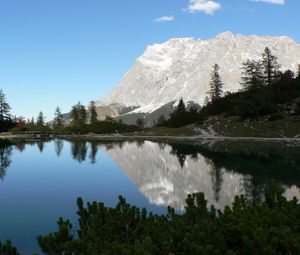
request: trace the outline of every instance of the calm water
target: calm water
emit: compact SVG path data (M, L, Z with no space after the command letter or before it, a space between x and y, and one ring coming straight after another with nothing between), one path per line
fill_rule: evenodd
M70 219L76 224L76 200L80 195L86 201L103 201L108 207L116 204L118 195L122 194L129 202L157 213L164 213L168 204L178 210L183 210L186 194L194 192L204 192L209 204L213 204L218 208L222 208L226 205L231 204L235 195L244 194L250 199L260 200L262 196L262 190L265 185L272 180L279 182L285 187L285 195L289 198L296 196L300 199L300 147L281 144L253 143L207 143L199 145L168 143L159 143L148 141L141 142L75 141L13 141L0 141L0 240L12 239L22 254L31 254L39 251L35 236L56 230L56 221L61 216Z

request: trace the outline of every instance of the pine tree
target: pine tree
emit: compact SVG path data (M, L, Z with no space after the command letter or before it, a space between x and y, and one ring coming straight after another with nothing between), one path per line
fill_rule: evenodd
M91 101L89 109L90 120L90 124L92 124L92 125L96 123L98 118L98 115L96 109L95 102L93 101Z
M281 66L282 65L278 64L277 57L272 54L271 50L267 47L266 47L263 54L262 55L262 62L264 77L266 86L267 85L271 85L272 82L278 77L278 73Z
M254 90L262 86L263 84L263 77L262 62L253 60L252 61L248 60L244 63L243 62L242 73L242 78L241 82L240 82L243 87L245 91Z
M145 122L143 118L138 118L136 121L136 125L142 129L144 128L145 124Z
M55 117L53 123L54 128L62 128L63 126L63 116L59 107L57 107L55 111Z
M177 113L182 113L186 112L186 106L182 98L181 98L175 111Z
M87 112L84 106L80 104L78 106L78 114L79 118L78 123L79 125L83 125L86 124L87 120Z
M87 112L84 106L79 102L77 104L73 106L70 115L72 125L82 125L86 124L87 118Z
M213 67L213 69L211 72L211 79L209 85L210 85L210 89L208 93L210 97L210 101L213 102L214 102L220 98L222 94L223 90L222 92L223 83L219 74L219 67L216 63Z
M10 113L11 108L10 107L6 100L6 98L5 94L4 94L2 89L0 89L0 121L2 121L7 120L11 118Z
M70 113L71 123L72 125L76 125L78 124L79 116L78 109L77 105L74 105L72 108L72 109Z
M37 118L37 125L40 126L44 126L45 124L45 118L42 112L39 112L39 114Z

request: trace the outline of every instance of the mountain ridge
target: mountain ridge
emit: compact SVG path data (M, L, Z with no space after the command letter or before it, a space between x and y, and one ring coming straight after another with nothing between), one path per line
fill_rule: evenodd
M232 33L227 31L222 33L211 39L205 40L189 38L173 38L161 44L154 44L147 47L145 51L135 62L133 66L105 98L98 102L99 105L110 107L112 105L117 105L125 107L133 107L133 111L125 113L130 114L150 113L171 102L183 98L184 101L191 101L203 105L209 86L210 74L212 66L216 63L220 66L220 74L224 83L224 92L236 92L241 88L240 81L242 63L248 59L255 60L259 59L265 47L269 47L273 53L278 57L278 61L282 66L282 70L290 69L295 72L300 61L300 45L287 36L260 36L254 35L246 36Z

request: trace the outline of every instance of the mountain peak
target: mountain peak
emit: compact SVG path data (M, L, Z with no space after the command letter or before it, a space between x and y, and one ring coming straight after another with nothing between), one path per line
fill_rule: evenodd
M196 40L192 38L175 38L167 41L161 44L156 44L148 46L144 54L138 58L135 64L131 69L103 101L106 104L118 103L128 107L135 106L140 106L140 110L147 109L147 112L152 111L172 101L182 98L185 102L192 101L202 105L206 97L209 86L210 74L212 66L216 63L220 66L220 74L224 83L223 92L236 92L241 88L240 81L242 64L248 59L260 59L265 47L269 47L275 56L277 56L283 70L289 69L295 72L300 61L300 46L286 36L245 36L227 31L220 34L213 39L207 40Z

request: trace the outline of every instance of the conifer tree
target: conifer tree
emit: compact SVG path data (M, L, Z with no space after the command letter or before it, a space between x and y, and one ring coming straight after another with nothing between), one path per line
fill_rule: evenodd
M210 89L208 93L210 97L210 101L213 102L214 102L220 98L222 94L222 91L223 83L219 74L219 67L216 63L213 67L213 69L211 72L211 79L209 85L210 85Z
M242 73L242 78L241 82L240 82L243 87L245 91L254 90L262 86L263 84L263 77L262 62L253 60L252 61L248 60L244 63L243 62Z
M266 85L271 85L271 84L278 76L279 70L281 66L278 62L277 59L277 57L272 54L271 50L267 47L266 47L263 54L262 55L262 62L264 77L264 81Z
M0 89L0 121L2 121L10 119L10 109L11 109L8 103L7 103L5 94L4 94L2 89Z
M136 121L136 125L142 129L144 128L145 124L145 122L143 118L138 118Z
M95 102L93 101L91 101L89 109L90 120L90 124L95 124L97 122L98 116L96 109Z
M175 111L177 113L184 113L186 110L186 106L182 98L181 98Z
M78 123L79 115L77 107L77 105L73 105L75 106L72 106L72 109L70 113L71 123L73 125L77 125Z
M79 106L78 104L78 112L79 120L79 124L82 125L86 124L87 120L87 112L84 106L80 104Z
M54 128L62 128L63 126L63 116L59 107L57 107L55 111L55 117L53 123Z
M73 106L70 114L71 120L72 125L81 125L86 124L87 116L87 112L84 106L79 102L77 102L79 103Z
M39 112L39 114L37 118L37 125L40 126L44 126L45 124L45 118L42 112Z

